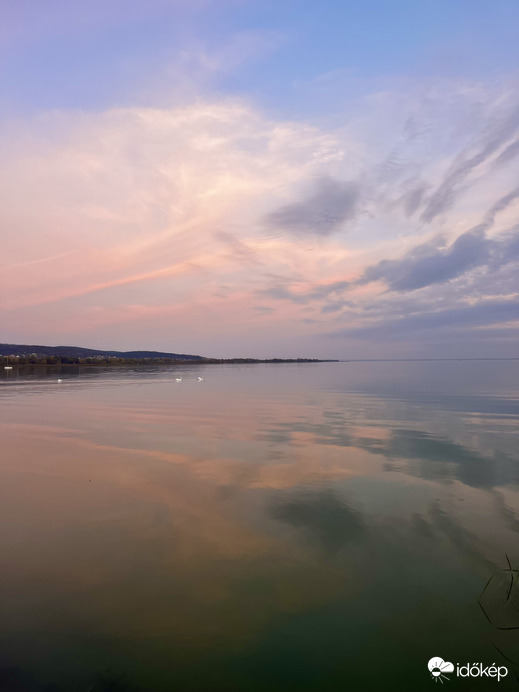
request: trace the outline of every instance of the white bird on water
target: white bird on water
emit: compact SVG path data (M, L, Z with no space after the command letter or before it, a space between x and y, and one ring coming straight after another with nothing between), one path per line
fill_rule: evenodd
M175 377L175 382L182 382L182 377L177 377L176 379Z
M197 379L199 383L200 382L204 381L204 377L200 377L200 375Z
M58 378L57 381L58 383L62 383L63 381L63 380Z

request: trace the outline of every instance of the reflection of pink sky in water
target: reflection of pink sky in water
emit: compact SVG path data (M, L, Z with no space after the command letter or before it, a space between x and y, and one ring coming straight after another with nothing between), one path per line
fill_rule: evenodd
M2 430L4 510L9 527L2 541L12 557L1 578L21 599L26 590L36 591L41 599L64 597L63 613L72 606L75 610L73 617L107 631L134 636L162 636L182 631L182 637L199 647L222 631L221 608L227 613L223 627L226 638L252 632L277 611L288 611L324 601L344 586L344 576L324 565L313 564L310 556L295 547L287 557L285 542L262 532L245 521L237 521L235 501L221 498L218 488L230 481L232 462L227 460L199 461L185 455L110 447L56 434L31 434L30 426L22 426L14 432ZM275 585L260 607L250 601L246 591L240 596L232 566L237 559L253 565L259 578L269 578L271 560L275 562ZM15 628L26 626L17 608ZM298 581L295 575L303 568L309 580ZM175 595L168 606L166 592L171 588ZM140 575L138 583L133 582L131 571ZM149 567L152 586L144 574ZM237 614L229 618L228 607Z
M518 496L513 488L487 490L466 486L453 477L430 478L408 473L409 459L387 459L382 452L390 448L397 422L410 428L411 422L393 417L416 409L373 396L305 388L305 378L317 380L310 370L297 370L294 381L283 381L283 370L222 371L207 369L205 382L198 386L195 373L185 370L182 384L173 383L174 371L150 380L91 382L70 379L58 386L47 380L13 388L0 422L2 492L2 554L9 557L0 577L7 600L3 605L2 626L16 640L28 630L42 633L52 619L52 639L72 631L101 636L107 648L164 639L163 647L181 647L186 660L201 650L237 650L260 637L279 618L322 608L337 601L361 602L387 561L388 551L405 561L407 550L426 557L433 550L435 562L461 555L483 579L488 563L498 563L505 547L516 540L499 507L515 510ZM340 513L324 531L351 519L357 527L353 535L339 533L335 549L319 542L324 535L307 523L328 503ZM430 414L426 422L421 425L445 436L456 415ZM165 665L161 648L142 654L148 665ZM247 396L242 379L257 379L254 396ZM459 440L471 437L458 419ZM277 397L270 376L279 382Z

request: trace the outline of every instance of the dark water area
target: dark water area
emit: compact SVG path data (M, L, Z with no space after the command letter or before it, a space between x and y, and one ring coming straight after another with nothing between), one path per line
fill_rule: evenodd
M428 690L438 681L426 667L432 656L460 665L507 666L504 679L446 676L445 684L454 690L517 689L519 668L519 555L519 361L457 361L187 366L180 367L23 369L0 372L0 690L10 692L103 692L107 690L152 692L396 690Z

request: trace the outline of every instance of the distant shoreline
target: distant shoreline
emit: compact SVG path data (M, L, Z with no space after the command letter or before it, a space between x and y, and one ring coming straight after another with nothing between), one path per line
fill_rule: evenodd
M209 365L288 364L345 363L387 363L396 362L400 363L425 362L464 362L485 361L500 362L519 361L519 357L497 358L491 357L469 358L430 358L396 359L314 359L303 358L283 359L278 358L268 359L239 358L229 359L200 359L194 360L130 359L96 360L96 362L41 362L25 363L13 362L14 358L12 355L7 363L5 358L0 356L0 369L5 369L6 365L9 369L46 368L97 368L101 367L120 368L126 367L181 366L195 365L200 366Z
M342 362L337 359L307 359L303 358L289 359L238 359L225 359L181 360L175 361L155 360L149 359L120 361L122 360L117 358L117 362L103 361L93 362L71 362L65 363L61 362L53 363L16 363L11 361L8 363L4 362L3 367L7 366L14 368L50 368L73 367L111 367L144 366L173 366L196 365L200 366L218 364L282 364L293 363L298 364L336 362Z
M494 357L490 356L474 357L440 357L380 358L305 358L301 357L291 358L265 358L243 357L219 358L197 355L190 353L143 350L122 351L105 349L96 349L73 346L51 346L5 343L0 343L0 367L7 367L86 366L101 367L174 365L245 364L308 363L327 363L331 362L352 363L404 362L492 361L518 361L519 357Z

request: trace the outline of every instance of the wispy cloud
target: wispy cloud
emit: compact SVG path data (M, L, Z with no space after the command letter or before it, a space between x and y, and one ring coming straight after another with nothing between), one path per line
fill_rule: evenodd
M461 330L494 330L497 339L505 338L515 319L519 252L516 211L519 197L513 157L518 121L508 86L493 110L485 106L474 121L469 117L475 102L491 103L484 84L472 89L462 84L449 86L456 98L446 98L444 93L386 92L366 97L360 118L345 112L342 126L327 127L273 118L243 100L208 97L177 106L116 108L89 113L61 110L10 123L0 138L4 153L0 166L0 220L4 229L0 262L0 308L10 341L56 341L108 347L141 347L143 333L154 348L172 349L171 340L183 334L176 350L206 352L199 342L212 343L211 353L294 355L342 355L340 339L329 340L329 332L379 350L382 336L404 334L410 343L434 332L458 338ZM391 121L385 115L399 110Z
M390 338L394 340L407 340L411 334L416 337L417 333L455 328L457 336L460 328L468 327L476 328L505 323L519 321L519 297L509 300L499 301L493 300L483 301L479 304L427 312L400 318L379 319L372 325L355 328L349 328L332 332L330 336L342 337L346 336L356 338ZM511 335L516 336L516 328Z
M381 280L385 281L390 289L396 291L407 291L414 290L453 279L463 274L468 270L488 262L490 255L488 244L483 232L471 232L461 235L449 248L439 248L430 243L418 246L399 260L383 260L375 266L367 268L358 283L364 283Z
M460 153L451 166L444 179L433 194L429 197L420 218L426 222L430 222L439 214L447 210L452 204L462 185L471 173L486 162L491 156L495 154L513 138L519 129L519 109L514 108L511 113L501 120L491 125L478 142ZM501 154L502 160L510 161L515 153L515 141L511 150L509 145Z
M313 192L301 201L286 205L266 215L266 223L272 228L294 233L326 236L338 229L346 222L353 219L357 210L359 195L359 185L354 183L342 183L331 178L323 178L315 182Z

